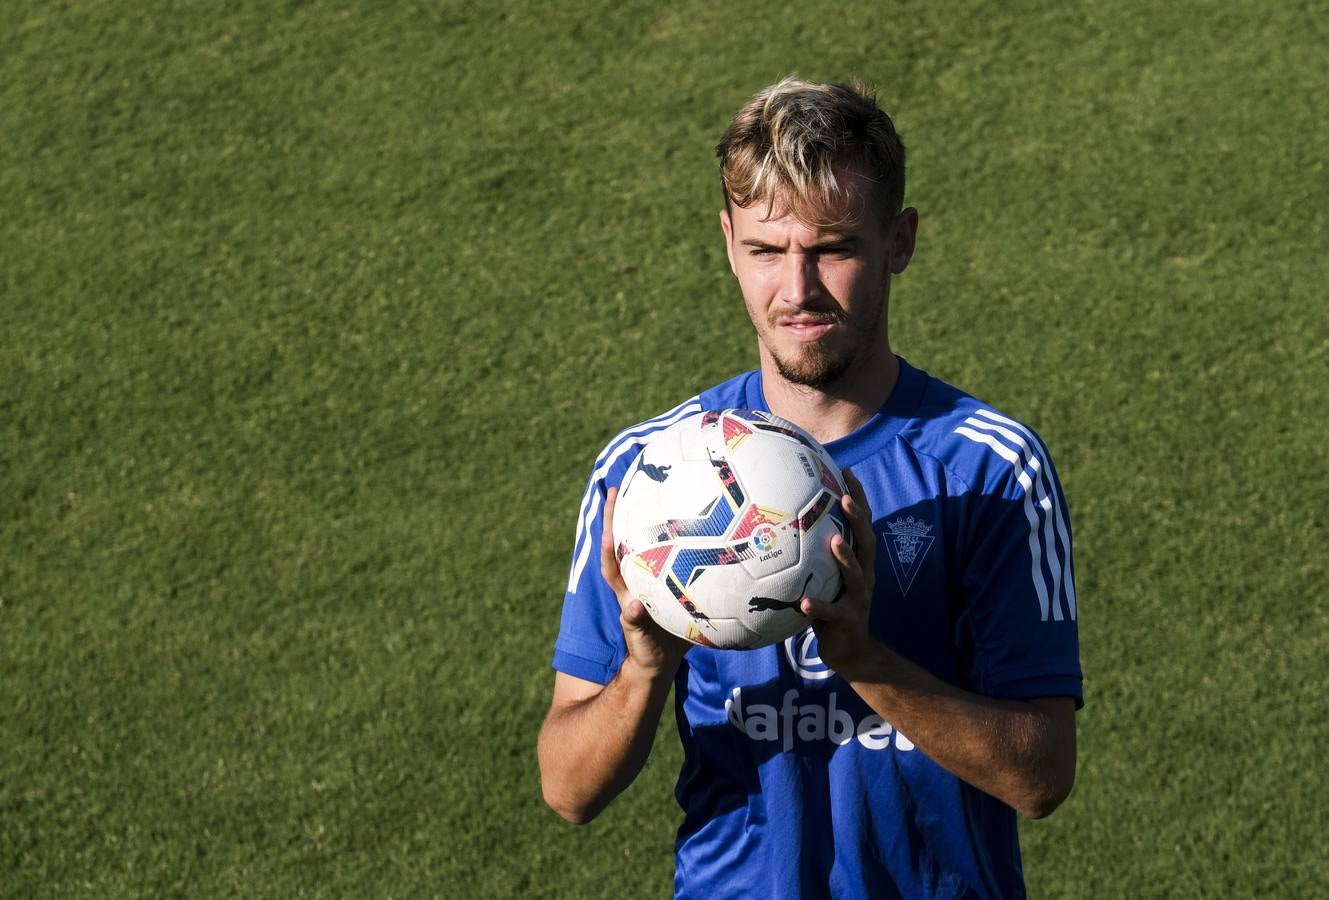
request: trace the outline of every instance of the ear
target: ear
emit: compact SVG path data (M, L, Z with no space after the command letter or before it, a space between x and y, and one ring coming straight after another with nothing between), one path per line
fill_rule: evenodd
M733 246L733 228L730 215L728 209L722 209L719 214L722 230L725 237L725 245L731 271L737 276Z
M891 274L901 274L907 267L915 250L918 224L918 211L913 207L903 209L891 226L889 250L890 254L889 261Z

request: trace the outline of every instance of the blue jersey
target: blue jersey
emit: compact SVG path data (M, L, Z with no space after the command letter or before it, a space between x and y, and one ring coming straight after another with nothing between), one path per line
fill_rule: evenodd
M684 815L677 837L675 890L678 897L886 898L1024 896L1015 811L942 769L868 706L819 656L811 628L779 645L745 652L690 648L675 682L676 715L686 755L675 793ZM884 407L857 431L825 445L840 466L851 469L865 487L878 544L870 630L901 654L949 683L992 697L1024 699L1067 695L1082 703L1070 527L1064 498L1046 449L1032 430L902 361L899 382ZM598 571L602 512L606 488L617 485L651 434L700 409L766 408L759 372L748 372L704 392L670 412L619 434L598 458L579 513L573 560L553 662L555 669L603 685L614 676L625 654L617 601Z

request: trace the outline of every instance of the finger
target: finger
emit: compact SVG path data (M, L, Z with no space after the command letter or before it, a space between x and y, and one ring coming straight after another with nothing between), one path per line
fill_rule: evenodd
M846 619L848 614L844 607L830 601L816 600L808 596L801 599L799 609L807 617L814 620L828 622L840 621Z
M619 568L612 530L613 510L615 505L618 488L610 488L607 494L602 523L601 552L601 564L602 574L606 582L616 594L621 596L627 589Z
M870 527L871 517L871 510L863 486L850 469L845 469L843 473L848 490L847 497L841 499L846 512L853 519Z
M861 566L866 570L871 570L875 560L875 537L872 530L871 511L863 486L851 470L845 469L842 473L849 491L848 500L842 499L842 506L849 520Z
M625 604L620 618L629 654L640 663L653 669L673 671L692 645L688 641L669 632L653 620L643 603L638 599L631 599Z
M862 507L865 511L869 511L868 503L865 491L861 483L851 469L845 468L842 473L850 494L854 501Z
M841 583L838 591L832 598L816 599L806 596L800 598L799 609L806 615L821 619L829 617L823 613L827 610L840 610L857 604L862 605L870 592L866 585L863 571L853 549L845 538L836 534L831 540L830 548L841 574ZM843 617L842 613L836 612L828 618L838 619ZM847 598L850 602L842 603Z
M864 576L865 570L854 550L844 538L837 535L832 538L831 545L832 553L840 569L843 585L843 591L857 594L866 593L866 580Z
M619 487L609 487L607 490L602 520L604 526L602 530L605 535L612 535L612 527L613 515L619 490Z
M688 641L671 633L656 621L640 598L629 598L623 605L620 617L620 621L626 633L630 631L639 633L662 646L674 645L683 647L690 646Z
M624 625L638 629L647 628L652 621L643 603L638 599L634 598L622 607L621 620Z

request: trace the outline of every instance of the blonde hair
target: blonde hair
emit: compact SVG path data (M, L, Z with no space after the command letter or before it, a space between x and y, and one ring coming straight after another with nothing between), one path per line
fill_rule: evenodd
M878 107L874 93L866 86L807 82L790 76L756 94L736 114L716 148L726 202L745 207L761 201L770 215L778 205L799 221L817 227L839 227L859 220L866 208L874 209L883 225L893 220L903 206L905 150L890 118ZM872 186L864 198L846 175L858 173Z

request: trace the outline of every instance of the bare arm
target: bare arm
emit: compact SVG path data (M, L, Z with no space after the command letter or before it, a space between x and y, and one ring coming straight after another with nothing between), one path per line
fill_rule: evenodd
M1073 698L1051 697L1028 700L1001 700L972 693L943 682L877 641L875 650L846 676L857 693L934 761L963 780L1010 805L1023 815L1035 819L1051 814L1069 794L1075 778L1076 744Z
M975 787L1007 803L1025 816L1036 818L1050 814L1068 796L1075 778L1076 742L1073 699L1064 696L1009 701L983 696L947 683L914 664L871 635L868 626L875 544L867 501L857 480L846 472L851 494L841 502L854 528L857 556L839 536L832 543L846 585L838 603L803 600L803 611L813 618L822 659L839 673L870 706L938 764Z
M642 670L629 658L609 685L603 687L557 672L553 701L540 732L538 750L544 799L547 804L572 824L584 824L590 821L635 779L648 758L671 682Z
M605 687L561 672L556 675L553 699L538 739L538 754L544 800L561 816L574 824L588 823L634 780L646 763L671 685L688 644L660 628L650 618L643 605L629 595L614 558L610 524L617 491L610 488L604 512L605 529L601 547L601 573L618 597L628 653L615 677Z

